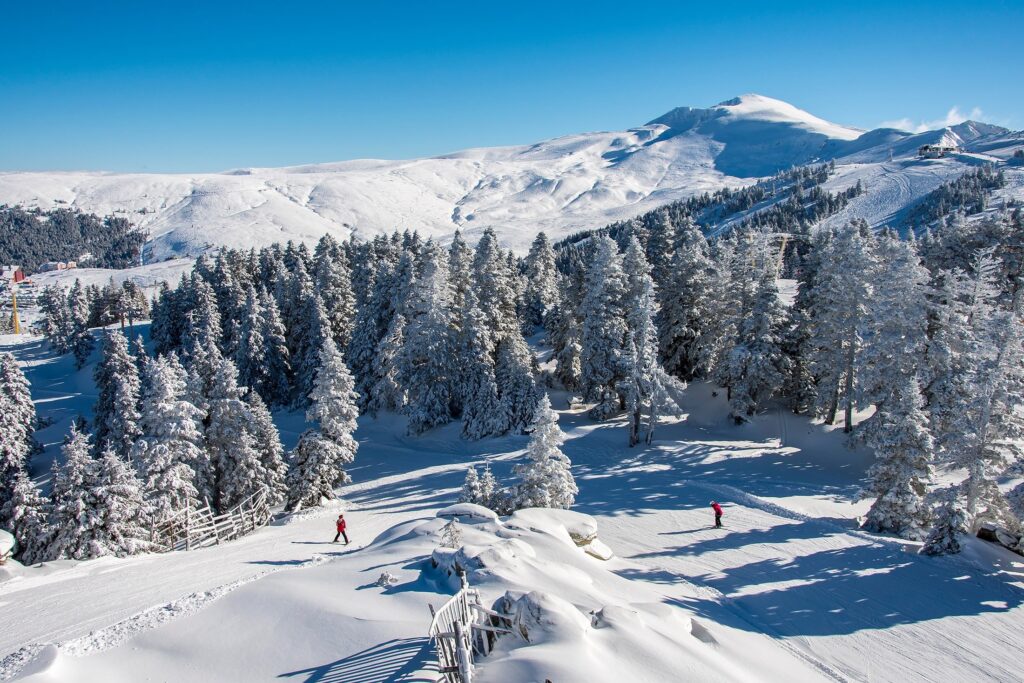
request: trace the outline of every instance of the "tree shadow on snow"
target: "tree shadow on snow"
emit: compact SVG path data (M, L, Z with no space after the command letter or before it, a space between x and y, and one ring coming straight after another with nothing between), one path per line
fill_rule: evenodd
M393 639L335 661L306 669L280 674L277 678L304 677L301 683L424 683L437 681L437 674L427 674L425 670L437 670L433 663L433 650L427 637Z
M954 557L921 557L904 552L897 544L865 544L798 556L770 558L686 578L696 583L712 586L754 620L741 619L732 625L745 630L763 630L777 637L841 635L960 616L1006 613L1024 603L1024 593L995 572L981 571ZM721 620L725 607L715 600L684 598L670 601L707 617ZM667 583L666 571L649 579Z

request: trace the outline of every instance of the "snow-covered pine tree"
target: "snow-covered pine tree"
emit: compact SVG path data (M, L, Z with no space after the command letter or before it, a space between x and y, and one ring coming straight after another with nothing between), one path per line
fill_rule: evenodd
M303 314L296 322L297 327L290 331L294 338L295 351L292 357L298 404L305 405L312 390L319 363L320 350L326 337L331 337L331 327L318 292L308 291L302 301Z
M625 377L627 369L624 364L628 331L623 306L626 281L616 243L607 236L597 237L593 254L586 272L585 291L580 311L582 321L580 362L581 366L580 384L585 397L597 404L591 411L592 418L605 419L621 408L620 397L616 388Z
M623 261L626 278L626 288L623 307L626 312L628 341L624 358L627 375L618 388L625 397L627 411L631 417L629 433L630 447L639 443L642 418L645 408L647 413L646 442L651 442L659 415L666 409L678 409L677 398L683 387L680 382L666 373L660 363L658 355L657 332L655 320L658 313L654 281L639 240L634 236L629 239Z
M750 315L740 321L734 345L719 367L719 375L730 388L730 413L736 423L744 422L752 416L760 405L779 391L785 382L790 362L782 347L782 335L786 319L785 313L779 300L773 272L767 271L762 275Z
M526 259L526 286L524 294L525 304L525 322L530 325L537 326L544 324L550 313L559 305L558 271L556 267L554 251L545 233L540 231L535 238Z
M97 454L108 448L127 462L130 461L133 444L142 434L139 424L140 416L139 407L141 383L136 363L129 351L127 338L119 331L110 329L105 334L101 360L96 366L93 374L98 396L94 408L94 448Z
M84 367L95 345L94 339L88 325L89 317L89 305L83 287L77 278L68 295L68 304L70 327L69 349L75 357L76 367L80 369Z
M505 433L510 429L509 412L499 398L494 365L487 348L486 321L476 302L472 291L468 290L464 295L463 310L460 316L462 324L457 341L458 382L456 392L462 411L462 436L472 440Z
M222 358L209 399L209 424L204 435L210 459L214 467L216 481L214 504L219 511L225 511L262 490L273 477L266 470L257 442L255 420L244 398L245 390L237 385L237 370L229 360Z
M467 470L466 475L460 495L459 500L460 503L466 503L481 504L482 497L479 476L478 472L475 466L470 466Z
M884 404L895 392L904 391L911 378L917 378L924 365L927 342L928 313L926 297L929 273L921 264L913 241L900 239L895 233L884 233L878 237L874 294L868 304L863 348L858 357L862 402L876 405L876 413L857 428L864 437L876 428L875 422L883 413Z
M538 404L526 453L529 462L516 465L514 471L521 481L516 486L515 503L517 508L542 507L568 509L574 503L578 490L571 472L571 463L561 450L564 439L564 435L558 426L558 417L552 408L548 397L545 393Z
M508 497L502 489L492 471L490 467L489 463L485 462L479 481L480 485L480 497L479 504L496 511L496 502L498 498L507 499Z
M535 415L538 393L533 374L533 355L518 329L508 333L498 344L494 373L501 415L495 415L496 420L501 420L497 426L503 426L516 433L521 433L529 426Z
M261 287L258 291L258 299L262 314L262 337L264 349L264 366L262 372L262 382L266 395L260 394L269 405L286 405L290 390L290 380L292 373L291 361L288 350L284 326L274 297L265 289Z
M380 341L376 356L373 361L373 376L376 380L369 390L370 398L367 409L370 414L375 416L379 411L397 411L402 409L405 404L405 389L399 381L400 361L405 343L406 318L399 313L392 318L388 332Z
M189 506L196 507L198 503L197 470L204 476L198 483L207 496L212 483L209 479L209 455L204 449L201 428L203 412L188 400L185 371L174 354L148 362L146 369L146 392L143 397L140 425L145 435L135 443L133 461L139 471L152 508L153 521L158 522Z
M63 466L55 460L53 466L53 479L49 525L53 529L50 545L45 554L49 558L86 559L91 558L87 528L91 504L91 491L96 479L96 464L90 454L91 449L87 437L73 425L62 448Z
M920 552L926 555L943 555L959 553L962 549L958 536L967 532L967 516L962 506L955 496L939 508L935 522L930 531Z
M190 307L185 316L185 325L182 335L182 344L189 373L189 386L192 402L205 412L207 408L206 401L213 384L222 359L220 344L222 329L215 293L210 285L194 272L190 287Z
M870 229L862 222L855 221L839 231L825 244L816 278L814 299L810 312L814 327L809 352L810 367L818 381L817 412L824 416L826 424L833 424L839 407L844 408L844 432L853 431L852 415L860 393L858 356L862 351L862 337L867 323L868 307L874 292L872 279L877 270Z
M707 242L698 231L696 236L680 245L662 284L664 288L659 296L662 306L658 320L660 348L666 371L686 381L699 376L706 376L710 368L711 354L707 345L709 333L709 325L713 324L712 307L714 300L711 275L714 269L709 259Z
M877 413L877 428L872 431L868 443L875 453L875 462L868 472L869 482L861 495L876 498L861 527L877 533L891 533L915 540L923 539L932 515L925 502L933 455L933 443L928 428L919 381L916 377L903 375L900 384L889 394Z
M429 244L424 250L424 270L422 278L415 281L408 308L409 316L405 332L405 341L400 360L400 381L406 392L406 404L403 410L409 419L408 430L410 434L419 434L434 427L448 423L452 418L453 391L456 369L453 365L454 356L453 321L446 254Z
M239 372L239 382L258 393L266 402L281 405L287 402L288 394L289 356L283 329L274 300L265 290L257 291L251 284L247 290L241 314L238 345L235 355L235 362Z
M108 448L95 463L95 473L89 491L89 506L82 532L81 546L87 549L87 557L94 558L109 555L124 557L146 551L151 547L143 521L146 517L146 505L140 483L135 473L120 456Z
M291 465L288 475L288 509L292 510L319 505L322 498L334 499L334 488L351 481L343 468L354 460L358 445L352 435L357 426L358 409L356 403L358 396L354 389L354 380L332 339L328 335L324 340L307 419L318 424L318 429L309 429L301 437L291 457Z
M477 244L473 264L474 284L479 306L485 317L490 338L490 348L496 349L497 342L507 334L518 328L516 289L513 279L515 274L509 271L507 258L499 246L496 235L492 228L486 228Z
M460 231L456 229L448 251L449 278L452 291L453 310L457 316L466 309L465 295L473 288L473 266L474 254L463 238ZM461 329L462 321L459 317L455 323Z
M4 352L0 354L0 512L12 495L18 475L25 470L29 456L33 449L34 441L32 436L36 425L36 412L31 397L28 381L12 354ZM0 514L0 523L5 521L4 515Z
M253 434L257 451L260 455L262 468L265 475L264 487L269 505L276 505L284 502L287 494L287 466L284 460L284 451L279 432L266 405L256 392L250 391L246 394L245 399L253 419Z
M42 315L41 326L45 337L56 352L63 355L71 350L72 334L72 328L71 315L66 294L60 286L51 285L44 288L39 298L39 310Z
M314 275L315 287L321 298L332 337L340 350L347 349L352 336L355 314L355 298L352 290L351 275L347 258L340 246L330 235L324 235L317 247L317 257Z
M971 275L949 274L947 291L950 297L939 317L943 328L935 336L944 338L953 360L948 366L957 370L953 377L938 377L931 385L935 430L942 429L944 438L940 441L941 455L953 464L966 469L969 475L962 488L966 499L964 509L970 530L974 530L987 519L1012 528L1018 524L993 478L1021 460L1024 454L1020 445L1024 432L1024 420L1017 409L1024 401L1024 354L1022 350L1020 301L1015 301L1013 310L999 304L998 265L990 250L977 255Z
M18 558L26 566L49 559L47 553L52 540L50 527L48 526L49 502L34 484L24 469L15 474L10 496L0 512L4 527L10 531L15 538L19 549Z

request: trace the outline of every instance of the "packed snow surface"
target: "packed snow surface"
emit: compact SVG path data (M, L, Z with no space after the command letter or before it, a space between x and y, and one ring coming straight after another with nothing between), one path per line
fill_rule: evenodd
M524 455L525 435L465 443L455 423L418 437L404 437L403 417L360 418L358 458L350 472L354 483L341 489L352 545L331 544L336 506L282 518L246 538L200 551L81 562L62 561L27 568L11 562L0 586L0 677L32 681L435 681L433 648L425 636L431 613L456 590L449 559L459 559L487 604L513 615L516 633L499 638L496 651L478 665L480 681L960 681L1020 681L1020 635L1024 620L1024 560L999 547L973 540L960 557L921 557L912 543L858 532L856 519L869 505L854 500L870 456L847 447L841 434L773 407L742 428L728 423L725 397L697 383L688 389L684 416L661 426L654 446L629 449L622 422L592 423L581 409L562 409L559 418L581 493L572 512L525 510L501 519L457 507L462 539L459 549L440 549L440 529L452 518L437 513L455 504L467 465L487 462L504 483ZM37 339L5 344L24 361L40 413L55 422L39 433L47 448L31 467L40 476L75 414L89 414L89 367L74 372L70 358L54 358ZM289 446L304 426L300 413L275 415ZM589 538L614 552L601 560L579 543ZM710 500L723 504L725 529L714 529ZM564 408L567 396L554 394L554 406Z

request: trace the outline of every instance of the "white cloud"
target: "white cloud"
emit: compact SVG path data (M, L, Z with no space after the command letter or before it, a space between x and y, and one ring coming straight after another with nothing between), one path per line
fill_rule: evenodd
M920 121L916 122L908 118L894 120L882 122L879 127L892 128L918 133L956 125L968 120L983 121L985 116L980 107L973 107L969 112L965 113L957 106L953 106L943 118L930 121Z

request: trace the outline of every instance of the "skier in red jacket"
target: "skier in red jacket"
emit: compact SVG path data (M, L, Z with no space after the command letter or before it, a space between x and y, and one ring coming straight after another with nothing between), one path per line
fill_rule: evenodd
M715 516L715 528L721 528L722 526L721 520L723 513L721 506L715 501L711 501L710 504L714 512Z
M336 522L337 533L333 541L334 542L338 542L339 536L344 537L345 545L349 544L349 540L346 533L346 522L343 514L340 514Z

